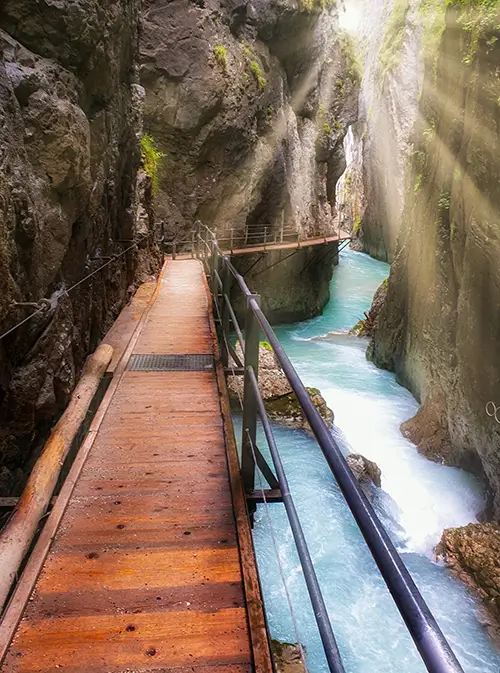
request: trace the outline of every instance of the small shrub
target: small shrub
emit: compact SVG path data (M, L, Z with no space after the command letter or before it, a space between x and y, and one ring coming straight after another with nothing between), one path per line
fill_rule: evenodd
M250 60L253 56L253 51L251 45L247 43L244 43L241 47L242 53L244 57Z
M354 222L352 232L353 234L357 234L359 231L361 223L361 219L359 215L356 215L355 219L354 217Z
M267 83L265 77L264 79L263 73L261 67L257 61L253 60L250 63L250 69L256 80L260 88L263 89L265 88Z
M166 155L157 148L156 142L150 134L144 134L141 139L141 152L144 170L146 174L150 177L152 185L153 194L157 194L159 187L159 173L163 157Z
M220 45L216 45L213 50L216 61L221 65L224 71L227 71L227 50L224 46Z
M324 10L329 8L335 6L337 0L299 0L299 4L302 10L310 12Z
M266 350L272 352L273 352L272 346L266 341L262 341L258 344Z
M326 135L330 135L331 131L330 123L326 122L323 125L323 130Z

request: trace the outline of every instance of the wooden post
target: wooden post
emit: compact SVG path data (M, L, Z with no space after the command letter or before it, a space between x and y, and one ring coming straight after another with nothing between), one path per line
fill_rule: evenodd
M267 241L267 227L265 227L264 230L264 245L266 245Z
M172 260L175 260L176 258L176 243L177 242L173 241L172 246Z
M41 518L46 512L58 480L61 469L76 436L86 416L90 404L99 386L102 377L113 355L113 347L102 343L87 360L80 380L73 392L68 406L54 428L45 446L32 471L15 511L0 535L0 611L9 593L10 588L18 572L23 559L29 549Z
M280 242L283 243L283 239L284 223L284 209L282 209L281 226Z
M195 233L193 229L192 234L192 239L191 254L191 258L194 258L195 254Z
M233 251L234 247L234 230L232 227L230 231L231 232L230 237L230 248L231 252Z
M260 304L260 295L249 295L247 299L247 303L245 319L245 362L243 405L242 440L242 455L241 472L244 488L247 494L255 488L255 466L252 447L256 445L257 419L257 405L247 367L252 367L257 378L258 375L260 329L258 322L248 302L253 298ZM249 502L249 513L253 514L256 508L255 503Z
M226 295L229 301L230 299L231 285L231 273L229 268L223 260L222 282L223 280L222 299L222 319L221 332L222 336L221 343L221 355L223 366L228 368L229 362L229 354L227 348L226 341L229 337L230 325L230 315L228 306L225 299Z

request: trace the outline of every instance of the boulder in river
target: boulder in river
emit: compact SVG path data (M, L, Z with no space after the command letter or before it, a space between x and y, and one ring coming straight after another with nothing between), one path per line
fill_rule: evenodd
M310 431L310 427L302 411L302 409L296 396L292 391L284 395L276 396L265 400L265 404L266 410L270 418L288 427ZM326 402L317 388L305 387L313 403L328 427L333 426L334 415L332 410L328 407Z
M380 488L381 486L381 471L378 465L361 454L349 454L346 459L349 467L368 499L371 501L373 497L373 486Z
M268 414L271 419L292 428L311 430L298 401L270 346L265 342L261 342L259 346L259 371L258 375L259 389ZM327 405L318 388L306 388L314 404L325 422L330 428L333 423L334 417L333 411ZM239 398L243 399L243 377L229 375L228 380L228 388L233 404L238 402ZM241 349L238 343L235 349L236 353L241 360L243 360Z
M300 653L300 649L298 643L289 643L276 640L271 640L271 649L275 666L276 673L306 673L306 669Z
M442 558L453 574L460 579L480 596L486 609L480 617L491 636L500 644L500 526L495 523L472 523L462 527L445 529L435 550L437 558Z

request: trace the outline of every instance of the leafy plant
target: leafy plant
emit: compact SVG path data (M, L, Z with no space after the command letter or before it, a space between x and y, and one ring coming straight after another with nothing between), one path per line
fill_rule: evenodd
M398 64L403 45L405 28L406 28L407 17L410 6L409 0L393 0L393 6L386 27L380 51L379 57L383 72L383 76Z
M299 4L302 10L311 12L324 10L329 8L335 6L337 0L299 0Z
M326 135L330 135L331 131L330 123L326 122L323 125L323 130Z
M265 78L264 78L262 70L260 64L255 60L250 61L250 69L256 80L260 88L263 89L265 88L267 83Z
M265 89L267 83L261 68L257 61L250 61L250 69L253 75L257 81L257 83L261 89Z
M157 194L159 187L159 172L161 167L162 159L164 158L165 154L159 150L153 137L148 134L144 134L141 139L141 152L144 170L151 180L152 186L153 194Z
M216 61L222 66L224 71L227 71L227 49L222 45L216 45L213 50Z
M253 51L251 46L249 43L245 43L241 45L241 47L242 53L245 58L250 59L253 57Z

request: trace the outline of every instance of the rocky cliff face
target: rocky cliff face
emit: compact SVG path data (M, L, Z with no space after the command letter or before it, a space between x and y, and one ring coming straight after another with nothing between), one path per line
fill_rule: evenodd
M150 0L144 14L141 42L141 81L146 90L145 125L166 156L156 210L166 223L168 235L189 239L194 220L198 219L217 230L219 237L232 235L237 243L247 226L252 231L265 224L269 226L268 235L273 238L284 221L286 227L307 235L318 229L335 227L335 187L345 167L342 142L348 125L357 118L358 75L348 41L340 34L336 9L320 10L325 3L297 0L204 0L199 2ZM315 257L302 251L282 265L277 263L268 274L262 267L274 265L278 258L268 258L248 281L263 293L280 282L290 283L307 266L309 270L301 275L302 292L277 293L265 298L278 319L297 319L319 313L328 298L328 282L334 255Z
M373 347L375 363L396 371L400 379L422 400L422 410L405 429L409 437L422 443L428 456L471 469L486 476L493 493L493 515L500 518L500 423L491 414L500 404L500 351L498 344L500 329L500 233L498 219L500 210L499 179L500 88L497 74L500 64L500 11L496 2L455 2L447 8L446 27L440 39L437 61L428 60L415 138L405 210L384 306L377 322Z
M36 310L42 297L49 300L43 310L0 341L0 496L19 488L30 459L58 412L65 406L86 355L93 350L129 296L129 290L141 274L156 271L160 259L150 236L152 223L140 203L140 193L151 189L137 180L140 157L138 139L141 123L141 90L134 72L138 48L139 1L121 0L104 6L99 1L42 3L31 0L4 0L0 13L0 233L0 330L2 334ZM70 287L141 238L140 243L68 293ZM28 307L15 302L32 302Z
M352 230L356 237L356 247L381 260L391 262L394 256L404 203L408 157L410 150L410 136L418 114L418 103L423 77L421 54L426 29L433 18L432 7L423 8L420 0L363 0L359 3L360 19L356 29L363 60L363 76L359 104L359 120L352 128L347 138L348 169L339 184L339 203L343 228Z

